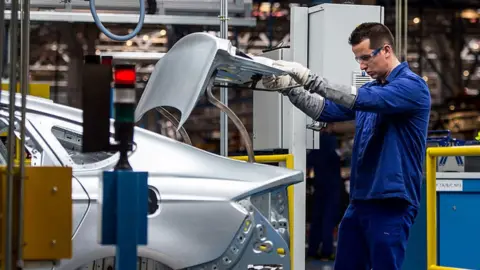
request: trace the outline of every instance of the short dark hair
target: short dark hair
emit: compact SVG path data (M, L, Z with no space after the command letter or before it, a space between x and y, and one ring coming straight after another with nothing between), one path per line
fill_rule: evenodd
M395 51L394 44L394 38L390 30L384 24L373 22L366 22L368 23L363 23L356 27L352 32L349 38L349 45L357 45L366 39L370 39L370 45L371 49L376 49L382 47L387 42Z

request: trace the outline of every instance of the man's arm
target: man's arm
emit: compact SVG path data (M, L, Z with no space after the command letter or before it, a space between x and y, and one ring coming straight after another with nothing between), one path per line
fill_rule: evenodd
M368 84L358 89L353 86L349 86L330 83L326 79L313 75L313 77L307 86L310 92L318 94L325 98L355 111L357 110L364 111L386 113L397 113L406 112L418 109L430 108L430 95L427 87L423 81L412 79L414 78L400 78L384 86Z
M352 110L340 105L336 104L333 102L329 100L325 100L325 104L324 108L317 121L324 122L338 122L354 120L355 118L355 112Z
M315 93L311 93L306 90L302 87L298 87L286 92L287 93L283 93L288 96L291 103L307 115L313 119L322 122L336 122L354 120L355 114L353 110L345 108L345 107L325 99L319 95Z
M406 78L400 78L385 86L368 86L359 88L355 102L353 104L353 109L356 110L368 111L384 113L400 113L420 109L430 108L430 96L427 87L417 80Z

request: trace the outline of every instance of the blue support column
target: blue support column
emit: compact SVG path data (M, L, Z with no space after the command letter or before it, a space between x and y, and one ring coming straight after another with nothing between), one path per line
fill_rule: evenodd
M137 261L137 245L147 245L147 238L148 222L147 218L148 210L148 172L119 171L105 172L103 173L101 205L101 232L100 243L103 245L116 245L116 260L117 270L129 270L136 269Z

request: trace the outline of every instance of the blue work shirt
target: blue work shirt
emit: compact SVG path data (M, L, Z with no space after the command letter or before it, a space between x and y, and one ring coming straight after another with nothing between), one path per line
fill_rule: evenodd
M420 203L420 194L423 166L426 150L426 139L427 135L431 101L429 89L425 81L410 70L407 63L403 62L391 72L384 83L377 81L367 83L358 89L357 98L352 110L327 100L319 121L328 122L348 121L355 119L356 127L352 157L350 184L350 197L352 201L391 198L404 199L417 208Z

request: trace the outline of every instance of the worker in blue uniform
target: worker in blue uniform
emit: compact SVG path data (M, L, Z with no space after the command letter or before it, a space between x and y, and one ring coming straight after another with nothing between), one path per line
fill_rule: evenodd
M339 153L337 151L338 146L337 139L333 131L333 126L329 125L320 133L320 142L321 148L313 150L307 155L307 166L313 168L314 172L313 185L314 189L311 212L311 219L308 242L307 258L317 258L323 261L331 260L334 256L334 245L333 232L340 215L340 209L341 189L343 185L341 177L341 162ZM318 250L321 245L320 253L318 255Z
M379 23L363 23L354 29L349 38L349 43L361 69L375 80L358 88L351 86L333 83L328 80L311 72L300 64L276 60L275 65L289 71L289 76L271 76L263 78L263 85L268 89L284 88L283 94L288 96L291 102L309 116L323 122L331 122L355 120L356 128L352 153L350 188L350 202L339 227L339 235L335 266L335 270L359 270L382 269L395 270L400 269L404 260L410 228L414 222L419 207L422 176L431 101L428 86L422 78L412 72L406 62L401 63L395 55L394 38L387 27ZM297 83L304 86L292 89ZM330 63L336 65L342 63Z

